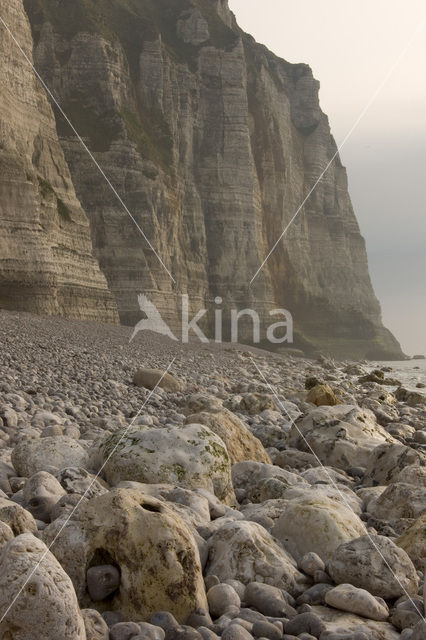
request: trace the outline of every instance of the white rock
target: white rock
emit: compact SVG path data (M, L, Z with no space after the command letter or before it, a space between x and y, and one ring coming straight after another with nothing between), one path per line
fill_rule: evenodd
M302 498L289 502L283 514L277 521L271 532L298 562L307 553L312 551L318 554L323 561L327 561L341 544L365 534L366 530L364 525L358 516L346 506L330 500L318 492L311 498Z
M262 502L268 499L283 497L278 495L271 495L267 496L264 487L269 480L278 480L282 485L282 491L291 486L296 485L304 485L309 486L307 482L297 474L280 468L280 467L270 464L252 461L246 461L237 463L232 466L232 480L234 488L244 490L250 498L252 502Z
M43 543L31 534L22 534L7 544L3 549L0 559L0 618L6 613L5 619L0 623L0 638L17 640L86 640L85 626L78 605L75 593L70 579L55 558ZM31 576L20 595L6 614L7 609L29 576Z
M322 606L312 606L312 611L322 619L326 626L326 630L321 635L321 640L327 640L332 637L335 640L342 638L349 639L351 633L364 632L370 640L400 640L400 634L389 622L382 622L365 619L353 614Z
M366 466L372 451L380 444L396 442L376 421L374 414L367 409L363 410L356 406L346 405L337 405L332 407L320 407L312 411L302 420L292 427L287 441L289 445L304 451L314 452L323 464L333 466L344 470L352 466Z
M222 583L225 579L236 579L246 585L251 582L262 582L282 588L293 594L299 593L307 586L305 577L297 569L295 561L285 550L281 548L267 531L257 523L242 521L234 521L226 524L213 534L209 540L209 559L206 571L207 575L216 575Z
M62 487L56 478L47 472L42 471L33 475L26 482L23 488L24 503L26 507L35 518L44 522L50 522L50 517L52 509L58 501L66 492Z
M372 620L383 621L387 620L389 616L389 611L386 603L382 600L380 602L366 590L357 588L350 584L341 584L325 593L325 602L330 606L340 610L359 615Z
M403 549L404 549L418 570L423 570L426 565L426 514L422 514L396 541L396 544Z
M206 411L192 414L186 419L186 424L203 424L220 437L225 444L232 464L246 460L255 460L261 462L270 463L270 459L261 442L251 434L249 430L240 419L227 409L223 408L221 412L210 412Z
M130 480L146 483L165 483L178 485L189 489L206 488L227 504L235 502L231 479L231 470L229 456L222 440L204 425L191 424L181 428L164 427L158 428L141 427L136 431L121 431L102 439L98 444L98 451L92 462L100 468L106 462L102 472L108 482L114 485L123 480Z
M75 440L66 436L58 436L32 440L25 440L19 443L14 449L12 453L12 463L18 475L25 477L30 477L40 471L44 471L55 472L69 466L76 466L87 467L88 457L86 450Z
M224 614L233 606L240 608L241 604L240 597L232 586L228 584L218 584L211 587L207 593L207 597L210 613L214 619L218 618Z
M375 448L372 452L367 461L366 468L365 480L374 485L387 485L392 482L397 481L402 470L410 465L421 466L426 466L426 454L401 444L383 444Z
M12 530L7 524L0 520L0 552L2 551L1 550L10 540L14 538L14 535Z
M15 535L26 533L35 533L37 530L37 525L32 514L19 504L7 499L0 497L0 520L8 525Z
M391 540L383 536L363 536L342 545L338 548L330 560L328 570L335 583L349 583L357 587L365 589L374 595L387 599L399 597L408 593L415 596L418 588L418 577L414 566L407 554Z
M410 465L401 470L394 480L398 482L411 484L418 487L426 487L426 466Z
M75 517L64 529L52 548L53 552L72 579L81 604L86 607L95 608L86 591L86 567L111 564L119 569L121 577L121 587L108 599L108 608L113 611L119 611L129 620L149 619L152 614L158 611L169 611L181 622L185 622L189 615L199 608L207 608L207 604L198 549L191 531L181 518L170 510L165 503L135 490L123 489L114 489L103 495L96 496L80 507ZM56 520L44 530L43 537L47 544L53 540L63 523Z
M417 487L411 484L401 483L391 483L380 495L377 499L370 501L368 505L368 512L376 518L389 522L397 521L400 519L414 519L426 512L426 487Z

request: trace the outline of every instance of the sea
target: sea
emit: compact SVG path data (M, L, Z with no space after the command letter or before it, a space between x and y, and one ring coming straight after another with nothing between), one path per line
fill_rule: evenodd
M426 389L416 389L416 385L419 383L426 385L426 359L422 360L413 360L384 362L377 362L371 369L387 367L391 368L393 372L386 373L386 377L393 377L401 381L403 386L410 389L425 393Z

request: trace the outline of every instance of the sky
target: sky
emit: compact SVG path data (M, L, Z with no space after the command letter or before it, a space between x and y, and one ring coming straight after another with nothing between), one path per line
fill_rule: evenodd
M293 63L308 62L320 84L320 105L329 117L333 134L340 145L377 92L377 96L342 148L341 158L348 171L350 192L362 233L366 240L373 286L382 305L384 324L392 330L407 354L426 353L426 200L425 196L426 174L426 3L422 0L228 0L240 26L278 55Z

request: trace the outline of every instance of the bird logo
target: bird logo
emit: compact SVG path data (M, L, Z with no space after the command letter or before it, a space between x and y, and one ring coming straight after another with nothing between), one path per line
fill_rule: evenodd
M143 294L138 294L138 301L140 309L147 317L138 322L135 327L129 342L131 342L139 332L148 330L167 336L173 340L178 341L178 340L164 321L155 305Z

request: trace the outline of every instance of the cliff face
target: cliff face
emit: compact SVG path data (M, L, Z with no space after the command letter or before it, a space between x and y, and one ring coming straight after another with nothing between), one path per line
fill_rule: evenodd
M270 308L285 307L293 314L298 345L321 348L340 355L364 356L369 352L400 353L398 342L382 326L379 306L369 278L365 246L349 199L345 169L337 159L253 284L249 281L336 149L327 118L319 107L317 83L306 65L293 65L279 59L240 30L224 0L75 0L24 0L33 31L36 65L175 278L174 284L119 204L58 113L57 129L77 194L91 222L93 249L117 302L122 323L132 324L141 318L136 294L146 292L173 329L180 329L180 292L189 293L193 312L204 306L212 308L215 295L224 298L223 309L251 307L267 320Z
M57 135L55 119L45 94L29 65L0 24L0 304L2 308L25 310L41 313L111 322L118 321L116 305L92 252L89 223L78 201ZM9 0L2 4L1 14L30 59L33 45L30 26L21 0Z

